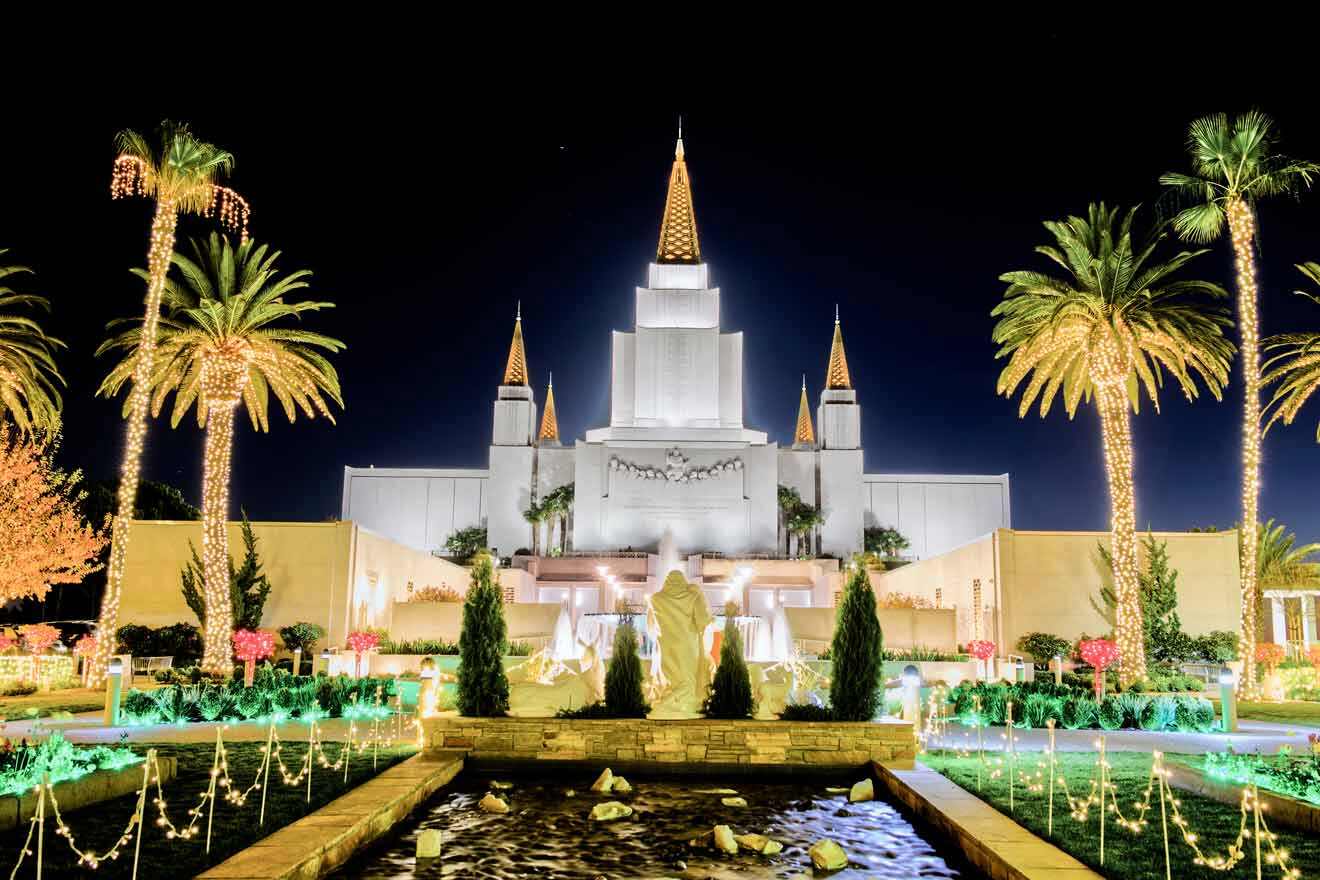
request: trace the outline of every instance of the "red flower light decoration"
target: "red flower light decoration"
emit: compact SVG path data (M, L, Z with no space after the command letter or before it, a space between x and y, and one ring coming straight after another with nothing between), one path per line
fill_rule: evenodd
M77 656L87 657L95 654L97 647L97 639L94 635L88 634L81 637L75 644L73 650Z
M1307 657L1308 661L1315 666L1320 667L1320 645L1312 645L1308 650Z
M348 634L346 641L347 645L355 654L360 655L369 651L377 647L379 643L379 637L376 633L364 631L356 631Z
M59 641L60 633L55 627L45 624L33 624L19 627L18 632L26 648L33 654L41 654L52 645Z
M10 649L16 647L18 643L17 640L5 634L0 634L0 652L8 651Z
M1285 659L1286 651L1283 645L1271 642L1262 642L1257 644L1255 651L1255 660L1267 666L1272 672L1277 665Z
M984 662L993 657L996 652L996 647L995 643L987 640L973 640L967 644L967 649L969 654L979 660Z
M236 630L233 635L233 640L235 656L246 663L253 662L272 656L274 652L274 634L268 631L260 630Z
M1079 645L1079 652L1083 660L1094 668L1094 688L1097 699L1102 699L1104 694L1104 670L1119 659L1119 651L1115 642L1108 639L1093 639L1082 641Z

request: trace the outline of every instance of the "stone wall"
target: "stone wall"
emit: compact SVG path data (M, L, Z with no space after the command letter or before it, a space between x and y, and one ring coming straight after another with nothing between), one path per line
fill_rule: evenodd
M501 718L483 719L443 716L422 721L428 749L461 751L475 761L512 762L553 760L607 764L613 768L676 769L673 765L695 765L708 768L774 767L856 767L867 762L910 762L916 754L912 726L907 722L847 723L823 722L617 719L605 720L528 719Z

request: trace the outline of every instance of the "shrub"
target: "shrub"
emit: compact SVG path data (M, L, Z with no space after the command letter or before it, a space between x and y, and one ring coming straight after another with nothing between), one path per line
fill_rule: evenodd
M856 566L845 588L831 645L833 664L830 692L830 702L836 719L846 721L869 721L876 715L879 704L878 691L881 685L883 642L881 630L876 612L876 600L865 567Z
M1063 727L1070 730L1083 729L1089 729L1097 725L1097 706L1094 700L1086 697L1064 699L1060 714L1060 722Z
M1061 719L1063 700L1059 698L1041 693L1033 693L1026 696L1022 709L1021 726L1029 728L1044 728L1048 720L1053 719L1057 722Z
M1098 707L1097 720L1100 727L1105 730L1117 730L1123 726L1125 716L1125 712L1117 697L1110 696L1105 698Z
M753 705L749 673L744 658L740 633L735 624L735 615L726 610L725 626L718 667L715 674L712 688L703 708L704 715L711 718L733 719L750 717L753 710Z
M198 712L203 721L212 722L220 720L226 717L234 711L234 704L226 689L218 686L208 686L203 691L198 702Z
M157 716L155 700L150 693L132 689L123 699L121 705L122 712L130 723L145 723L154 722Z
M264 607L272 587L263 569L257 546L258 540L244 511L241 529L245 550L242 566L236 567L231 554L228 558L229 584L233 625L235 629L256 630L260 628ZM200 558L190 541L191 561L181 570L181 591L187 604L197 617L200 623L205 624L206 606L203 587L205 579Z
M440 586L428 585L411 593L408 598L408 603L440 603L457 604L463 602L464 598L462 594L446 585Z
M787 721L828 722L836 720L832 710L828 707L811 704L788 704L780 715L781 719Z
M1043 669L1047 668L1050 661L1057 655L1069 655L1071 647L1071 642L1058 636L1040 632L1031 632L1020 637L1017 643L1018 650L1032 657L1037 667Z
M318 624L302 621L289 626L281 627L278 631L281 640L287 650L292 651L301 648L305 656L311 654L317 642L325 636L325 630Z
M598 701L573 709L560 708L556 712L555 717L565 719L604 719L618 717L613 714L604 701Z
M19 680L20 681L12 681L0 686L0 696L10 697L19 696L25 696L33 694L38 690L36 683Z
M1238 632L1213 631L1207 634L1193 637L1194 658L1209 663L1221 663L1237 659Z
M622 623L616 628L613 645L613 655L605 676L605 704L611 716L617 718L644 718L650 710L642 691L643 674L638 649L637 635L630 618L625 617Z
M1143 713L1151 701L1150 697L1136 693L1125 693L1117 696L1116 700L1122 708L1124 713L1123 724L1129 727L1138 727Z
M183 666L195 664L202 655L202 640L198 628L192 624L182 622L155 629L149 627L131 624L120 627L117 632L118 642L118 653L126 653L135 656L172 656L176 664Z
M886 662L959 662L968 660L968 655L964 654L943 652L938 650L921 646L916 646L911 648L894 651L882 651L882 659ZM829 650L818 656L822 660L829 659Z
M528 642L510 642L506 650L506 656L530 656L533 652L532 647Z
M456 655L460 653L458 643L440 639L431 640L425 639L420 639L409 641L398 642L390 641L383 641L378 647L378 653L383 654L416 655Z
M1200 732L1209 732L1216 729L1216 719L1214 706L1208 699L1202 698L1193 698L1196 730Z
M505 715L508 708L509 686L501 661L507 649L506 626L503 614L502 594L494 579L491 558L481 553L472 568L472 578L463 609L457 689L457 704L462 715L472 717L497 717Z
M1173 727L1176 720L1177 707L1180 702L1166 696L1160 696L1151 699L1142 711L1138 719L1138 725L1142 730L1151 731L1162 731Z

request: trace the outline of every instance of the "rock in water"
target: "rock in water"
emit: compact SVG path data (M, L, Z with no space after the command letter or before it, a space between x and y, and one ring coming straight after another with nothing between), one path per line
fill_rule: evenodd
M499 781L491 781L491 788L497 791L505 791L513 789L513 784L509 782Z
M564 797L569 798L576 796L576 791L573 789L566 789L564 792Z
M746 807L747 803L745 799L741 797L725 797L721 799L721 803L725 806L730 807Z
M736 795L737 791L729 788L715 788L713 789L702 789L694 790L694 793L699 794L724 795Z
M850 789L845 787L835 787L831 786L826 788L826 793L837 794L848 793Z
M853 785L849 793L849 802L857 802L870 801L874 799L874 786L872 780L868 778L861 781Z
M729 825L716 825L713 831L713 835L715 847L725 853L730 854L736 854L738 850L738 844Z
M633 789L630 783L623 776L614 776L612 780L610 791L616 793L630 793Z
M783 844L774 840L768 840L763 850L761 851L762 855L769 856L777 854L783 850Z
M593 805L590 817L593 821L610 821L631 816L633 812L632 807L617 801L609 801Z
M611 770L606 767L592 785L591 791L601 793L608 793L612 790L613 780L614 778Z
M426 829L419 832L416 844L416 859L429 859L438 858L441 854L442 833L440 829Z
M838 844L831 840L823 839L815 843L809 848L808 853L816 870L823 871L835 871L847 867L848 861L845 851Z
M491 813L504 814L509 812L509 808L506 802L500 798L488 792L479 802L479 806L483 811Z

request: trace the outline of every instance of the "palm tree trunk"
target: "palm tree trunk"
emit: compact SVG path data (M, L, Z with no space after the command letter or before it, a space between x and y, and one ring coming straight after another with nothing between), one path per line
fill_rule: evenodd
M1115 637L1120 654L1120 681L1124 686L1146 677L1146 665L1135 525L1135 508L1132 447L1129 403L1124 385L1117 381L1097 382L1097 400L1101 420L1104 454L1111 510L1111 556L1116 596Z
M227 525L229 509L229 484L233 429L236 405L214 404L208 406L203 468L202 553L206 615L203 636L204 650L202 668L205 673L229 676L232 672L232 645L233 611L231 597Z
M1242 520L1240 571L1241 595L1241 632L1239 656L1243 663L1242 686L1247 696L1257 693L1255 649L1256 639L1257 544L1260 454L1260 367L1256 272L1254 257L1255 218L1249 205L1237 198L1227 205L1227 216L1234 254L1237 277L1240 341L1240 359L1243 370L1244 405L1243 420Z
M150 397L150 382L156 346L161 298L174 246L177 223L177 207L172 199L158 199L153 220L148 258L149 282L146 296L144 318L129 396L125 445L105 586L98 623L96 652L89 658L88 686L96 688L104 681L110 658L116 650L119 607L125 570L125 563L140 476Z
M569 514L567 508L561 513L560 520L560 530L561 556L567 554Z

